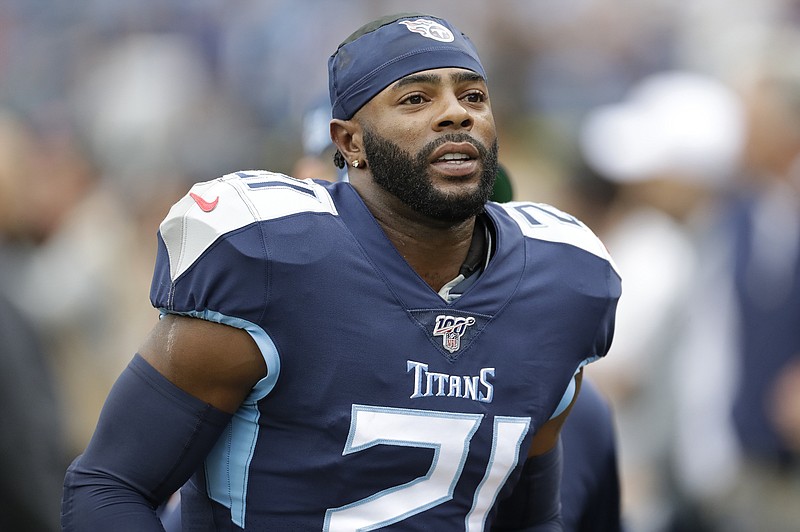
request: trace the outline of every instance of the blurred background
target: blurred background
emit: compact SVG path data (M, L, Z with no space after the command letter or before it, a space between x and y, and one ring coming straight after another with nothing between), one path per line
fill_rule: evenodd
M108 389L158 317L147 301L159 222L190 184L242 169L267 169L303 177L337 178L326 133L327 58L347 35L364 23L385 14L417 10L446 17L474 40L486 67L500 138L500 158L512 181L515 199L550 203L579 217L604 240L622 273L624 287L612 353L586 371L614 409L625 518L628 531L800 531L800 21L800 2L788 0L420 0L114 0L0 0L0 462L0 530L57 531L61 483L66 464L86 446Z

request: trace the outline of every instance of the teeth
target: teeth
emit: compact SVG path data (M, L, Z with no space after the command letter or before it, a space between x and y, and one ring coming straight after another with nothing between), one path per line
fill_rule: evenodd
M438 160L445 160L449 161L462 160L468 160L469 158L470 157L466 154L460 153L448 153L444 155Z

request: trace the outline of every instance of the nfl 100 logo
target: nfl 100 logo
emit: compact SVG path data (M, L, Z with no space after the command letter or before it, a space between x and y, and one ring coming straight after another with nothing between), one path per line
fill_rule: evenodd
M443 347L452 354L461 347L461 339L469 326L473 325L477 322L474 317L459 317L444 315L437 316L433 332L433 336L442 336Z

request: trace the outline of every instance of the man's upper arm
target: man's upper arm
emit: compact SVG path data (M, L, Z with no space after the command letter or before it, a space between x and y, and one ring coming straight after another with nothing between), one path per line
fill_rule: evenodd
M179 388L225 412L234 413L255 384L266 375L266 364L255 342L245 330L196 318L167 314L160 320L138 352L158 371Z
M73 462L66 474L62 504L62 526L65 531L94 530L146 531L162 529L154 510L187 480L206 458L235 411L265 371L265 364L255 343L245 331L195 318L168 315L161 319L137 355L116 381L105 403L94 434L85 452Z

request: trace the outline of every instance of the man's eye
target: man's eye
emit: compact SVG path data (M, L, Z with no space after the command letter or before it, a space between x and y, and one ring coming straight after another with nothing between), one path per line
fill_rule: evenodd
M404 101L404 102L408 104L417 105L423 103L424 101L423 97L421 95L415 94L417 95L411 95L407 97Z
M485 95L479 91L475 91L467 94L464 98L469 102L474 103L479 103L485 101Z

